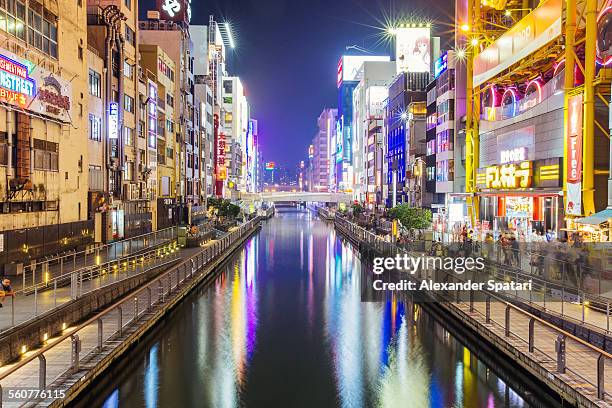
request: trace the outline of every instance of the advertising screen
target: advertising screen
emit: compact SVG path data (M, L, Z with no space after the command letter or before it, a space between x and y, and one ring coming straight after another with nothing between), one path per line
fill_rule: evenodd
M275 162L266 162L265 167L266 170L271 171L275 170Z
M353 56L348 56L344 55L340 60L338 64L337 81L338 88L342 85L342 83L347 81L350 82L359 80L358 75L359 70L364 62L369 61L391 61L390 56L373 56L369 55Z
M431 64L431 51L430 28L424 27L404 27L396 29L396 63L398 72L429 72Z

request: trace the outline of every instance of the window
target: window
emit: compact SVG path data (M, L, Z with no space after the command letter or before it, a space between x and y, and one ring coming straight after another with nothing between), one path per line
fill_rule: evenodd
M92 114L89 114L89 139L92 140L97 141L101 141L102 139L101 134L102 136L102 119Z
M174 107L174 100L173 96L169 93L167 93L166 96L166 104L171 107Z
M170 120L166 120L166 129L168 133L173 133L174 131L174 123Z
M141 138L145 138L145 122L141 120L138 124L138 136Z
M128 95L125 95L124 98L124 110L131 113L134 113L134 98Z
M134 66L127 62L129 61L124 61L124 68L123 66L124 75L126 78L133 79L134 73Z
M128 127L124 127L124 145L128 146L132 146L133 144L133 129Z
M126 23L125 28L125 40L133 46L135 46L135 33ZM126 2L130 2L132 0L125 0Z
M227 94L231 94L233 91L233 84L231 80L224 80L223 83L224 92Z
M34 151L34 169L38 170L57 171L59 170L59 165L58 144L38 139L33 139Z
M134 163L129 161L125 163L124 170L124 181L131 181L133 180L134 170Z
M83 47L79 46L78 49L78 56L79 60L83 60L84 54L83 54L84 52Z
M100 98L101 96L101 74L91 69L89 71L89 89L90 95Z
M131 0L124 0L124 4L127 8L131 10L132 4Z
M8 134L5 132L0 132L0 165L8 165L8 156L9 152L8 145Z
M45 9L45 14L49 16L49 19L44 18L37 12L32 9L26 7L25 2L21 0L2 0L0 3L0 30L7 32L35 47L41 51L57 59L57 24L52 14ZM28 18L28 24L26 27L26 13Z

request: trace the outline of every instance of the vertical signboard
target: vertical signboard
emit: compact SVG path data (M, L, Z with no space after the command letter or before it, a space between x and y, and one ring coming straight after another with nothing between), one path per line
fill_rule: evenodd
M109 104L108 119L108 139L118 139L119 133L119 107L117 102L112 102Z
M156 149L157 145L157 112L158 90L156 84L151 81L149 83L149 91L148 114L148 147L152 149ZM173 135L168 135L170 139L173 138Z
M157 0L157 9L161 14L163 19L169 21L189 23L191 19L191 0Z
M567 140L567 158L566 156L567 181L566 214L579 216L582 215L582 194L581 190L582 172L582 144L583 122L583 95L579 94L569 98L568 105L568 114L566 134Z
M397 72L429 72L431 65L431 51L430 28L424 27L402 27L396 29L396 58Z
M225 164L225 150L226 146L225 141L225 135L221 132L218 137L217 146L217 175L216 173L217 180L227 180L227 170Z

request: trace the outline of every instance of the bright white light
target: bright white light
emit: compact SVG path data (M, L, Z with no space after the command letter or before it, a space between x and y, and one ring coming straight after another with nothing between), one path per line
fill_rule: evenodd
M407 112L402 112L401 115L401 119L403 120L405 120L409 117L408 116Z
M229 41L230 46L233 50L235 47L235 45L232 33L231 32L230 26L228 22L224 22L227 33Z

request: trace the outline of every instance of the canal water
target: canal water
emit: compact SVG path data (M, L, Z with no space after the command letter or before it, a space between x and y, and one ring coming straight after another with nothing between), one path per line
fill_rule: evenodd
M263 225L262 231L247 242L243 250L237 253L215 280L186 299L164 323L127 357L124 363L109 372L106 379L88 393L88 398L76 405L94 407L278 407L507 407L552 406L516 380L486 365L422 308L417 308L413 325L407 318L404 303L394 300L378 303L362 303L360 293L361 262L353 247L336 234L333 228L306 211L279 212Z

